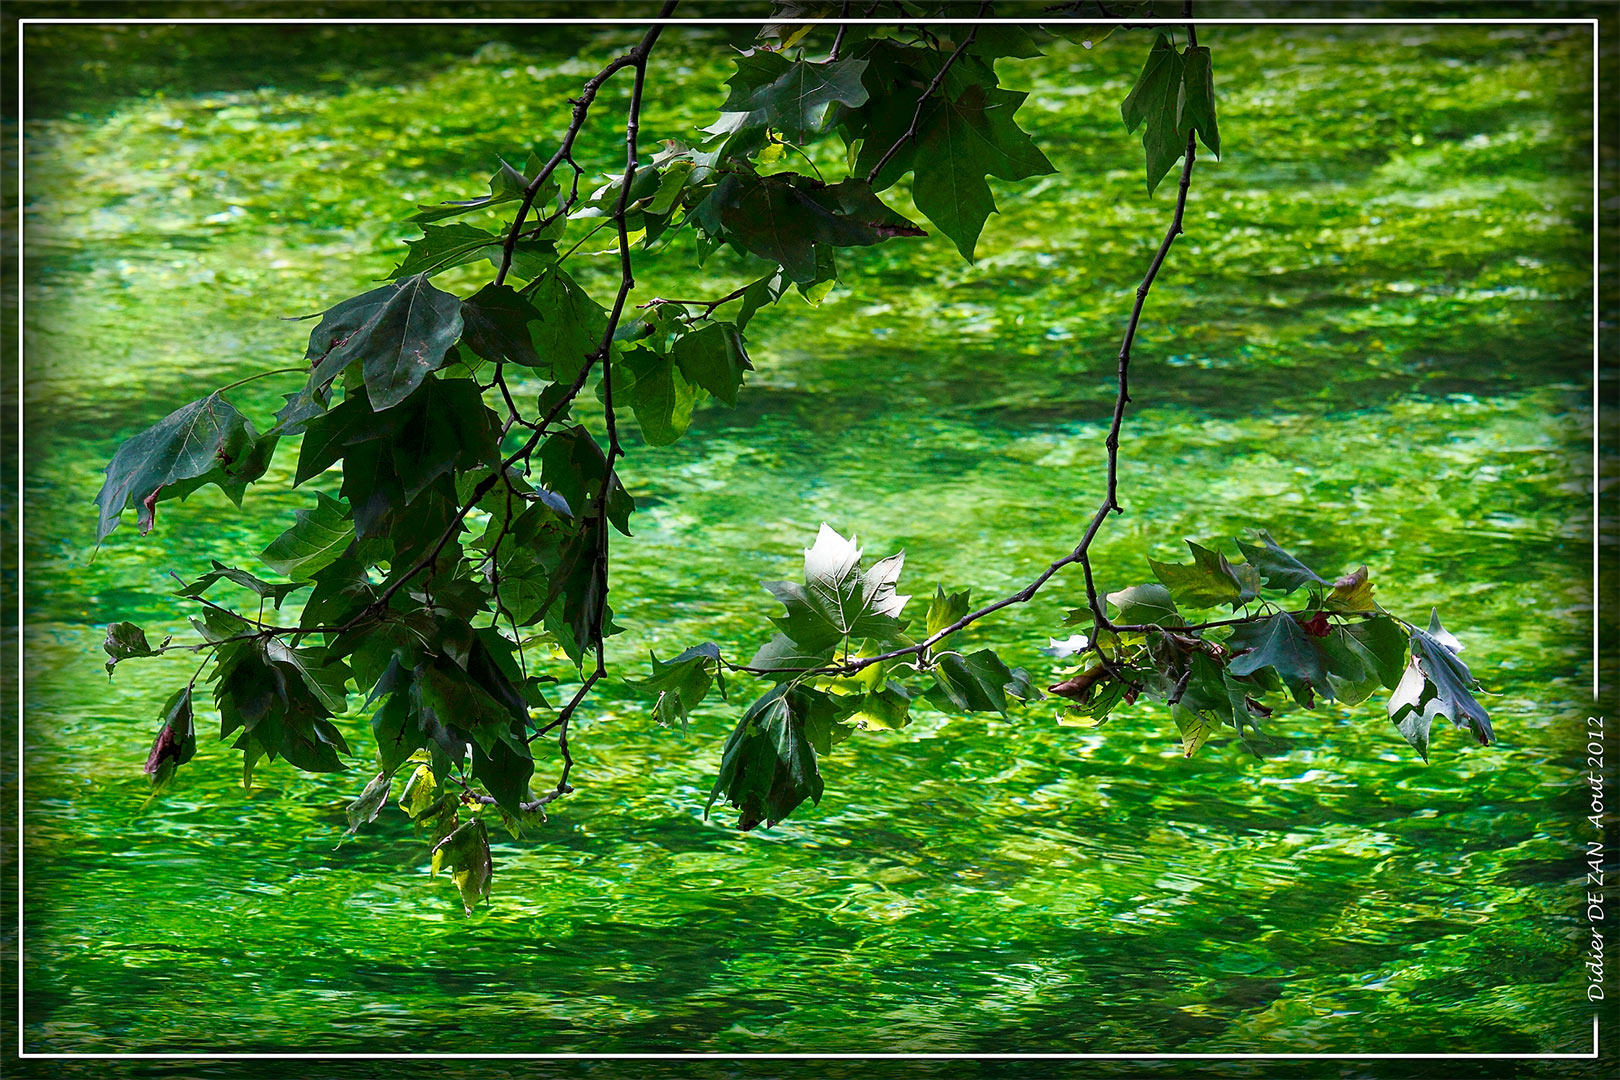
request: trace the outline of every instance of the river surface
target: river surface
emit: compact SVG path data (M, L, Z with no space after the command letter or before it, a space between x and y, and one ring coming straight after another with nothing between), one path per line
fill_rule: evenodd
M1585 28L1211 27L1225 159L1199 158L1183 237L1151 296L1137 346L1117 516L1094 549L1107 588L1148 580L1146 560L1259 526L1330 572L1369 564L1383 604L1415 620L1437 605L1485 686L1500 744L1482 750L1446 724L1424 764L1373 702L1277 715L1280 753L1260 760L1229 739L1186 761L1167 713L1137 706L1095 731L1057 726L1050 702L999 719L922 713L908 730L852 738L824 762L827 795L775 829L745 835L701 812L736 706L707 702L686 734L653 725L643 699L613 681L594 698L574 741L578 790L520 842L497 831L492 902L470 918L397 809L343 845L343 808L369 773L311 776L265 765L243 791L239 755L205 737L174 785L150 803L142 766L164 698L192 669L186 654L101 670L105 624L130 618L159 636L185 627L167 570L193 578L214 558L247 564L311 496L291 490L292 446L237 511L214 489L163 507L148 538L127 523L91 558L99 471L121 441L212 386L298 360L308 325L284 322L366 289L394 263L413 203L477 195L500 153L515 162L560 131L567 96L635 31L58 28L30 30L26 199L26 1046L37 1051L311 1050L506 1051L1570 1052L1588 1048L1577 780L1591 685L1590 39ZM1006 594L1072 545L1097 499L1118 332L1174 197L1169 183L1150 201L1118 109L1151 40L1142 31L1001 66L1059 175L1006 186L971 266L938 235L858 252L819 309L790 297L749 328L756 370L735 411L710 404L674 447L633 445L623 473L640 506L613 569L621 672L703 640L746 655L775 605L759 581L789 576L823 520L879 555L905 548L908 582ZM642 134L682 138L710 120L728 70L726 31L682 29L660 42ZM1036 651L1082 597L1074 576L975 634L1044 678L1055 663ZM639 296L721 295L743 271L678 250L642 261ZM262 420L290 387L268 378L232 393ZM606 118L586 132L602 172L619 152ZM627 83L603 91L601 117L622 106Z

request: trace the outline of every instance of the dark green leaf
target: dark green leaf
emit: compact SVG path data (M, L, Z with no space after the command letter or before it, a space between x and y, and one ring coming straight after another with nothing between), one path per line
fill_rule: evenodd
M687 649L667 662L661 662L651 653L652 676L643 680L626 680L626 685L646 693L658 694L653 712L657 722L667 726L677 722L684 732L688 726L689 710L701 703L719 671L720 652L717 646L710 642Z
M561 430L543 443L539 454L542 466L542 482L545 488L560 495L577 517L588 514L600 489L606 470L606 456L586 429L576 426ZM607 505L607 517L621 533L629 535L628 520L635 504L615 474Z
M1054 172L1052 165L1013 118L1028 94L1002 88L974 86L955 99L938 102L925 116L918 137L914 162L913 196L918 208L954 242L964 258L971 260L985 221L997 208L986 179L987 175L1015 181Z
M534 346L530 325L542 319L539 311L525 298L507 285L488 284L462 303L463 332L462 340L474 353L492 362L510 361L524 366L541 367L542 361Z
M393 452L393 466L401 485L405 503L411 503L439 476L496 463L499 418L485 405L477 385L470 379L429 377L403 406Z
M530 325L533 346L542 363L549 364L556 380L571 383L601 346L607 324L605 311L561 268L552 268L523 291L541 317Z
M529 180L502 160L499 169L490 180L490 195L463 201L449 201L435 205L423 205L408 220L418 223L428 223L495 206L520 199ZM536 199L537 203L544 201L544 191ZM547 183L553 194L556 190L554 183Z
M1229 669L1233 675L1247 675L1263 668L1272 667L1301 704L1313 708L1313 691L1331 699L1332 693L1320 656L1307 636L1290 614L1280 613L1259 622L1241 624L1235 627L1227 645L1238 655L1230 662Z
M428 373L438 368L462 331L461 302L457 297L433 287L423 273L349 299L327 311L311 334L306 358L316 363L309 380L312 387L324 387L352 363L361 363L368 397L374 411L398 405L416 389Z
M488 258L498 264L503 254L503 238L487 231L464 223L456 223L442 226L423 225L423 237L405 242L409 253L387 277L394 280L420 274L425 277L458 266Z
M1278 546L1267 532L1260 530L1258 536L1264 546L1255 546L1237 540L1237 545L1251 565L1256 568L1267 586L1287 594L1305 586L1318 586L1327 584L1324 579L1291 554Z
M690 423L696 398L691 386L678 368L673 357L640 347L629 350L622 363L634 376L635 382L631 392L631 404L645 440L651 447L668 445L679 439Z
M759 142L765 127L777 130L790 142L803 145L831 128L838 118L838 105L859 106L867 101L867 92L860 80L868 62L853 58L820 62L791 59L777 51L754 50L733 58L738 70L728 80L729 91L720 119L706 130L712 134L732 136L728 143L733 153Z
M301 443L299 460L294 480L295 487L320 474L344 456L350 446L363 442L397 438L397 423L403 414L390 410L374 414L362 393L349 396L328 412L313 419L307 426Z
M1175 602L1195 607L1208 607L1220 604L1239 605L1246 590L1236 570L1223 554L1187 541L1195 560L1194 564L1170 564L1147 560L1155 575L1168 589Z
M109 676L118 662L130 658L156 655L159 650L151 648L143 628L131 622L116 622L108 625L103 648L110 658L106 665ZM171 639L166 637L159 647L166 646Z
M705 807L705 816L721 793L740 811L738 827L746 831L764 822L768 827L787 817L806 797L818 803L824 787L818 768L815 750L805 732L805 709L796 714L792 704L805 702L805 696L790 694L790 684L783 683L756 701L747 711L723 747L720 771Z
M1209 47L1188 47L1183 56L1185 64L1181 94L1178 100L1175 128L1182 133L1196 131L1203 143L1219 157L1220 151L1219 133L1217 125L1211 57Z
M728 405L735 406L745 372L754 368L744 350L740 333L730 324L708 322L693 332L682 335L675 341L672 351L673 358L688 382L700 386Z
M417 750L424 746L424 738L408 692L390 693L372 717L371 724L378 751L379 765L385 773L391 775Z
M700 217L710 232L720 232L750 253L780 264L787 276L801 285L825 280L822 257L832 253L821 249L873 245L891 237L925 235L919 228L883 204L864 181L851 178L831 186L809 177L791 173L762 177L725 176L701 209Z
M1371 662L1371 667L1385 687L1393 689L1399 685L1407 661L1409 641L1407 634L1396 620L1385 614L1373 618L1350 623L1343 628L1345 634L1357 641L1366 655L1363 659L1364 663Z
M269 544L259 556L268 567L297 581L308 580L343 554L355 538L354 526L348 519L348 507L323 493L317 493L316 508L295 511L293 526Z
M801 647L814 653L843 639L892 638L901 628L896 617L910 597L896 594L895 585L903 565L903 552L879 561L863 573L860 568L861 551L853 537L847 540L823 523L814 546L805 550L805 584L766 581L765 586L787 607L786 615L772 617L777 626Z
M228 580L249 590L262 599L270 599L277 610L286 596L292 592L309 586L304 582L282 583L267 582L246 571L211 561L214 569L176 591L175 596L191 598L202 596L211 586L221 580Z
M1402 733L1426 759L1430 727L1434 718L1444 716L1460 729L1470 731L1483 746L1495 740L1487 712L1472 695L1479 685L1457 655L1461 645L1441 625L1436 610L1427 631L1414 629L1411 638L1412 661L1389 703L1388 711Z
M1176 609L1169 589L1162 585L1149 583L1132 587L1106 595L1107 602L1116 608L1118 622L1124 625L1154 625L1166 627L1184 626L1184 619ZM1082 617L1090 619L1090 611L1080 611Z
M806 649L785 634L779 633L757 650L748 667L774 672L782 672L781 678L789 678L801 671L820 667L831 661L832 649L830 644L817 650Z
M482 783L503 810L515 816L522 813L522 805L530 796L530 781L534 772L534 764L528 748L521 738L509 735L491 743L487 749L476 741L471 744L472 773L475 779Z
M1187 132L1178 125L1177 118L1184 78L1185 61L1162 32L1157 37L1142 71L1122 106L1122 116L1129 133L1144 125L1142 140L1146 155L1147 188L1150 195L1169 170L1185 151Z
M995 711L1005 716L1008 708L1007 695L1010 690L1016 696L1031 696L1027 673L1020 680L1019 673L1009 669L992 650L985 649L966 656L953 652L941 652L936 659L934 673L937 685L946 698L958 708L968 711Z
M106 479L96 499L100 510L97 537L98 544L116 528L122 511L133 502L143 536L155 525L155 502L183 496L207 483L215 483L239 506L246 485L264 474L275 439L261 439L238 410L215 393L186 405L122 444L106 468Z

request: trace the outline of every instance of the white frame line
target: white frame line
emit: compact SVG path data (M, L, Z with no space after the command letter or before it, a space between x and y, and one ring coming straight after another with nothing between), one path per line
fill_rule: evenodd
M1363 1053L1252 1052L1248 1053L774 1053L680 1052L658 1053L387 1053L27 1052L24 1039L24 789L25 785L24 690L24 545L26 504L24 495L25 371L24 354L24 153L25 149L24 42L29 25L430 25L448 22L473 25L647 25L658 20L672 26L754 25L759 19L719 18L669 19L575 18L364 19L318 18L22 18L18 20L17 280L18 284L17 371L17 545L18 595L17 745L18 811L17 1052L20 1060L652 1060L1165 1060L1169 1061L1252 1060L1596 1060L1600 1054L1600 1015L1593 1013L1591 1052L1527 1054ZM1593 315L1592 320L1592 468L1593 702L1601 696L1601 668L1599 651L1600 521L1599 204L1600 21L1596 18L1473 18L1439 19L1216 18L1195 20L1202 25L1589 25L1592 32L1592 258ZM930 24L1087 25L1110 21L1085 19L988 19L936 18ZM1182 25L1186 19L1132 19L1131 25ZM836 20L854 25L889 25L894 20L853 18ZM831 21L823 19L783 18L776 23L799 25Z

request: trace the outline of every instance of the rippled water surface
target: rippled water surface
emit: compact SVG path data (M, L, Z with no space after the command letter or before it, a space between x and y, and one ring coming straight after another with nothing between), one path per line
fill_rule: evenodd
M391 267L411 203L476 193L494 162L557 134L567 94L632 32L480 31L265 29L258 40L144 29L31 29L27 175L26 1028L30 1050L316 1049L515 1050L1567 1051L1587 1048L1574 777L1590 684L1590 43L1583 28L1212 28L1226 159L1199 163L1184 236L1152 296L1139 340L1121 483L1128 514L1108 523L1096 552L1108 587L1135 583L1182 544L1262 526L1326 569L1370 564L1384 604L1415 619L1436 603L1487 686L1500 745L1483 751L1447 727L1424 765L1373 703L1277 717L1284 752L1260 761L1230 741L1186 762L1167 714L1138 707L1096 732L1058 727L1048 704L1000 720L923 714L908 731L853 738L824 763L828 794L777 829L744 836L700 811L734 712L711 701L686 734L653 726L640 697L611 684L575 739L579 790L521 843L499 834L493 901L470 919L397 810L342 846L343 810L367 771L319 778L268 765L244 792L237 755L211 743L152 804L140 771L164 696L192 670L184 654L103 674L99 644L109 620L182 628L168 578L257 552L310 496L290 491L290 448L238 513L213 490L160 508L158 531L142 540L127 522L92 561L92 498L117 443L210 386L296 360L307 326L280 321L350 296ZM1169 187L1149 201L1117 109L1149 41L1133 33L1089 51L1061 42L1003 73L1033 94L1022 115L1061 172L1016 191L1005 186L973 266L936 236L863 251L819 310L790 299L751 327L757 371L737 410L708 406L673 448L634 446L624 472L641 508L614 565L624 664L704 639L747 653L773 607L759 580L790 575L820 521L858 534L871 553L906 548L909 580L1006 593L1071 545L1095 502L1121 317L1170 210ZM724 32L681 29L662 42L643 134L679 138L706 122L728 68ZM1078 594L1066 578L977 635L1044 676L1053 663L1036 652ZM745 271L678 250L644 260L640 295L720 295ZM288 388L266 379L234 394L264 417ZM616 150L607 120L587 132L606 170ZM610 85L599 112L611 116L626 86Z

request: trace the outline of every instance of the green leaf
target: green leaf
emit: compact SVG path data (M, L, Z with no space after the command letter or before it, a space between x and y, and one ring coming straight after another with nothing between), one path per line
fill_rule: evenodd
M779 264L790 279L802 285L826 280L824 258L831 258L831 249L877 244L895 236L925 236L923 231L881 202L864 181L850 178L832 186L799 174L788 173L762 177L727 174L696 213L709 232L724 235L746 251Z
M692 388L677 366L674 357L659 354L650 349L637 347L629 350L622 362L634 376L635 382L630 394L632 406L644 439L650 446L665 446L677 441L690 424L696 399Z
M861 551L854 536L847 540L824 523L813 546L805 550L805 584L766 581L764 586L785 605L786 615L772 617L777 626L802 648L815 652L844 639L890 639L902 629L896 617L910 597L896 594L895 585L903 565L903 552L881 560L863 573L860 567Z
M404 490L396 471L390 445L386 440L372 440L349 446L344 456L343 477L340 493L350 504L357 537L363 540L386 536L396 512L406 504Z
M896 730L904 728L910 723L909 710L912 697L902 684L889 680L881 688L870 691L862 698L859 707L849 719L868 729L883 730Z
M389 694L372 716L371 724L378 751L379 764L384 773L391 775L424 745L424 738L408 692L403 690Z
M1216 115L1211 55L1208 47L1187 47L1183 55L1185 65L1181 92L1178 99L1175 129L1180 132L1196 131L1202 142L1219 157L1220 147Z
M971 261L985 221L997 208L986 179L989 175L1014 182L1054 172L1053 166L1013 118L1028 94L997 87L971 87L956 98L935 103L926 114L919 132L913 166L913 197L919 209L953 241L964 258Z
M178 767L190 761L195 754L196 742L192 701L193 687L190 683L172 694L163 706L163 722L151 748L144 770L153 787L160 787L166 784Z
M1223 604L1240 605L1247 590L1236 570L1224 555L1187 541L1195 560L1192 565L1160 563L1152 559L1147 560L1155 575L1168 589L1175 602L1194 607L1208 607Z
M1122 114L1128 133L1145 123L1142 140L1146 155L1147 188L1150 195L1169 170L1185 151L1187 132L1177 123L1186 63L1162 32L1157 37L1141 73L1122 106Z
M1037 695L1029 684L1028 675L1020 669L1012 670L990 649L984 649L966 656L955 652L942 652L936 657L934 671L937 686L950 703L965 711L995 711L1005 716L1008 709L1007 694L1025 698Z
M743 330L760 308L775 304L788 289L791 283L779 270L748 284L742 296L736 323L739 332Z
M1197 713L1179 704L1171 707L1172 716L1177 726L1181 739L1184 757L1191 758L1207 741L1219 725L1214 720L1203 714Z
M474 906L481 900L487 901L492 873L492 860L485 827L481 818L474 818L457 828L434 847L432 853L431 872L434 876L442 869L448 868L460 893L466 914L471 916Z
M1177 610L1169 589L1162 585L1149 583L1132 587L1106 595L1105 600L1116 608L1118 622L1125 625L1155 625L1165 627L1175 627L1184 625L1184 620ZM1090 619L1090 611L1080 610L1079 614L1085 619Z
M349 674L347 666L320 648L298 648L286 646L278 638L267 638L263 646L266 658L273 663L283 665L297 673L311 693L333 714L342 714L347 708L346 684Z
M1265 620L1237 625L1227 643L1237 655L1228 666L1233 675L1248 675L1266 667L1274 669L1301 705L1310 708L1314 705L1313 690L1331 699L1332 693L1320 656L1305 633L1290 614L1280 613Z
M487 749L475 740L471 745L472 771L474 778L484 785L501 809L514 816L521 816L523 803L530 797L529 787L534 771L534 764L528 747L520 736L510 734L491 743Z
M308 385L323 388L352 363L360 363L372 409L380 411L404 401L431 371L439 367L463 330L460 299L432 286L423 273L349 299L327 311L311 334L305 358L315 363Z
M524 294L540 315L539 321L530 323L533 346L542 363L549 364L556 380L565 383L572 382L602 345L607 325L606 312L561 268L552 268L525 289Z
M586 428L576 426L564 429L545 440L540 449L543 486L561 497L577 518L587 516L599 492L606 472L606 456ZM615 473L606 508L608 520L622 533L629 536L628 519L634 508L634 502Z
M461 341L475 353L492 362L507 361L529 367L540 367L542 361L534 346L530 325L541 320L540 312L524 297L507 285L488 284L462 303L463 332Z
M1240 540L1236 543L1250 565L1255 567L1267 586L1287 594L1305 586L1317 586L1326 585L1326 581L1294 556L1277 545L1266 531L1262 530L1257 533L1264 546L1249 545Z
M927 637L931 637L953 624L967 614L970 609L971 590L947 594L942 586L936 586L936 593L930 604L925 620Z
M228 580L249 590L262 599L270 599L277 610L286 596L292 592L309 586L304 582L280 583L267 582L246 571L211 560L213 569L177 591L174 595L189 598L200 597L214 584L221 580Z
M276 438L260 439L249 422L216 392L182 407L122 444L105 469L106 477L97 498L99 508L98 545L116 528L123 510L133 502L143 536L155 526L155 502L186 495L205 484L214 482L238 506L247 485L264 474Z
M790 678L802 671L820 667L830 662L832 655L832 648L830 644L819 649L806 649L785 634L779 633L760 647L750 662L749 667L771 672L781 672L783 678Z
M723 748L720 770L705 807L705 817L721 793L740 811L738 827L747 832L763 822L768 828L785 818L807 798L818 804L824 787L817 764L816 751L805 729L812 703L827 696L814 691L791 690L791 684L783 683L760 698L747 710Z
M375 820L382 806L386 803L391 792L391 784L392 774L386 770L381 772L369 782L358 797L346 807L346 816L348 823L347 835L354 835L362 826Z
M439 783L430 768L424 764L417 767L409 778L398 802L401 809L414 821L420 820L427 813L436 807L438 800Z
M1352 613L1370 612L1378 609L1373 597L1375 587L1368 581L1368 568L1364 566L1340 578L1335 582L1331 593L1324 599L1325 610Z
M1481 745L1489 745L1495 737L1486 711L1472 695L1479 685L1457 655L1461 647L1456 638L1445 631L1435 610L1428 631L1413 629L1411 640L1412 660L1388 705L1389 714L1408 741L1427 759L1430 726L1435 718L1444 716L1460 729L1470 731Z
M520 199L529 180L502 159L499 169L490 180L490 195L463 201L448 201L435 205L423 205L408 220L418 223L428 223L492 207ZM537 194L536 203L544 202L543 193ZM556 189L552 183L548 184L554 194Z
M868 100L861 78L868 62L854 58L820 62L791 59L779 52L756 49L733 58L737 69L727 83L730 90L718 121L704 130L712 134L727 135L730 153L760 142L766 127L780 131L789 142L802 145L831 129L839 114L838 106L860 106Z
M625 680L627 686L643 692L658 694L653 711L657 723L668 726L678 723L684 732L688 727L689 711L703 701L720 670L720 655L718 647L710 642L687 649L667 662L661 662L651 653L652 675L644 680Z
M741 334L730 324L708 322L696 330L678 337L672 348L672 357L687 381L703 388L728 405L735 406L745 372L754 369L744 349Z
M1406 632L1393 617L1381 615L1373 618L1350 623L1342 628L1344 633L1359 645L1364 665L1368 665L1386 688L1395 689L1399 684L1407 661L1409 642Z
M401 486L405 505L413 502L429 485L442 476L497 463L500 418L485 405L477 384L470 379L429 377L401 408L391 461Z
M297 581L308 580L343 554L356 537L348 509L344 504L322 493L317 493L317 506L313 509L301 509L294 512L294 525L271 542L260 555L261 560L273 570Z
M1347 705L1359 704L1377 690L1381 683L1379 672L1380 661L1360 639L1351 634L1348 627L1336 626L1324 637L1316 641L1316 646L1322 658L1333 692L1331 696Z
M131 622L116 622L108 625L103 647L110 658L106 665L110 677L117 663L128 658L156 656L160 649L168 644L171 638L166 637L158 649L151 648L143 628Z
M487 231L464 223L456 223L442 226L423 225L423 237L406 241L407 255L388 275L390 281L418 275L428 276L458 266L488 258L498 264L503 254L503 238Z
M363 393L348 396L333 409L309 421L302 439L298 464L294 479L295 487L322 473L345 455L349 447L359 443L396 437L398 420L402 414L387 409L381 414L373 413Z

